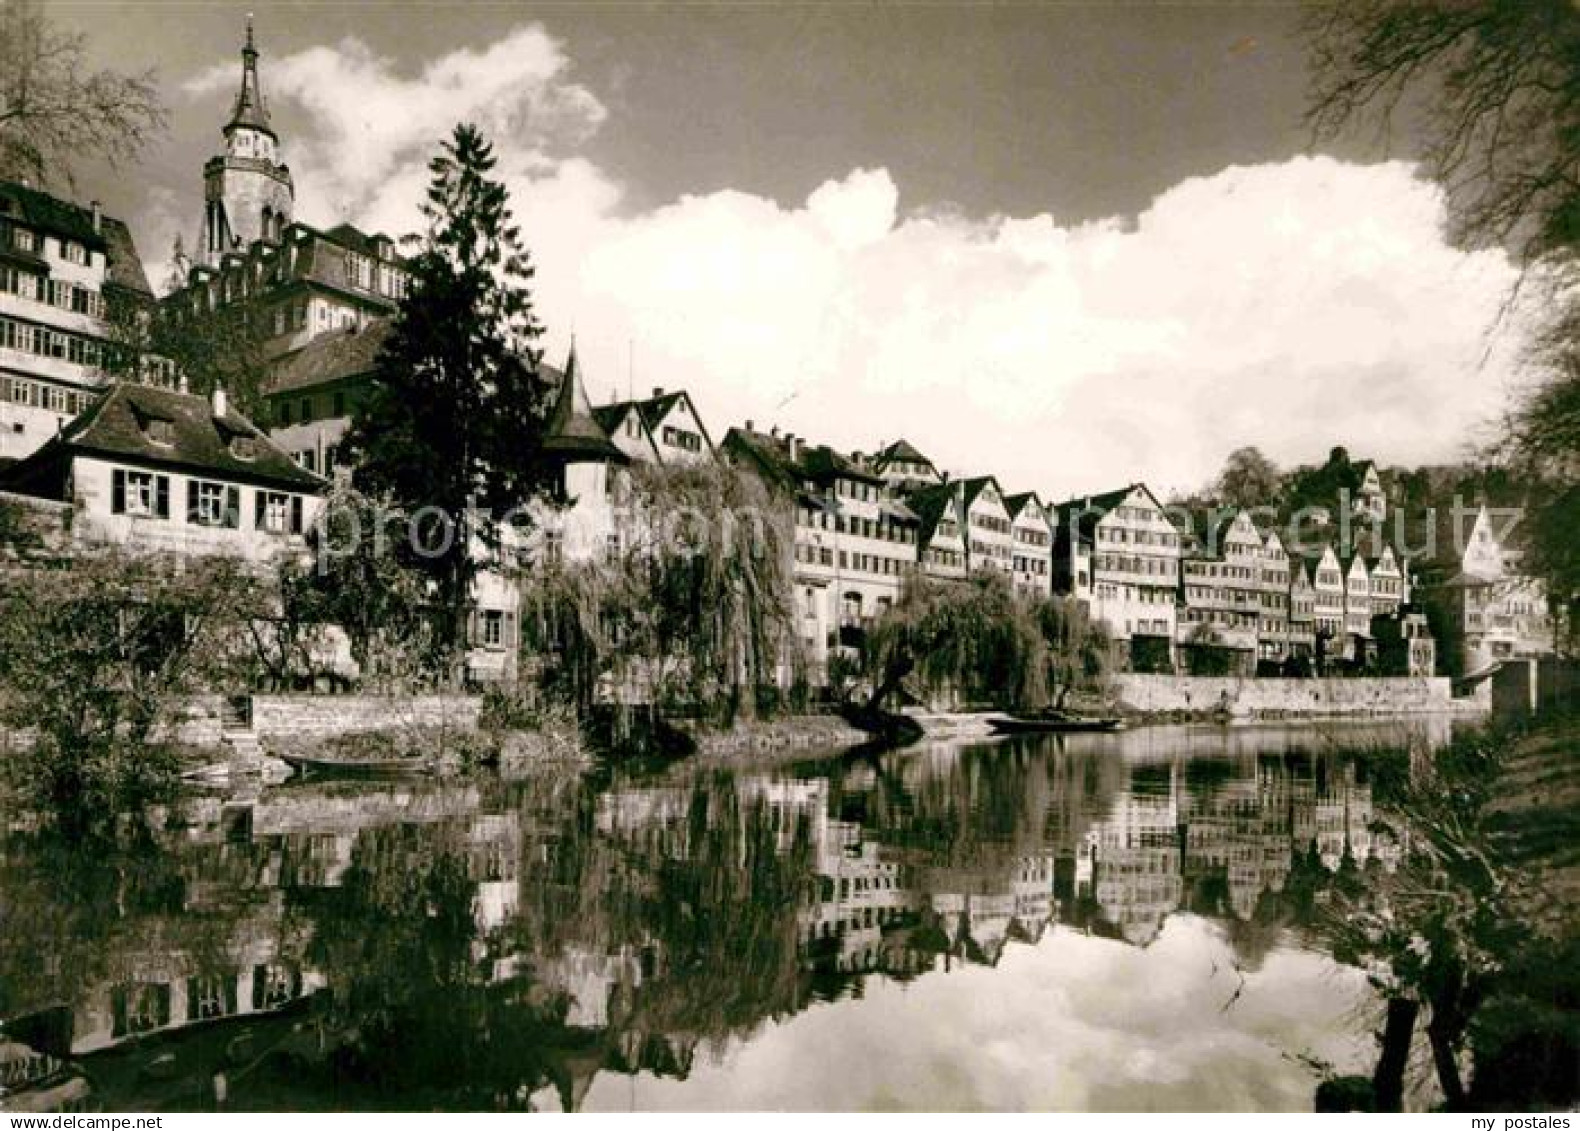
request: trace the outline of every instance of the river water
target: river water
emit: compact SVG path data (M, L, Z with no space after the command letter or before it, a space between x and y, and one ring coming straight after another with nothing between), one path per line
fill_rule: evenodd
M70 849L21 831L0 840L0 1101L12 1109L681 1109L1308 1110L1323 1071L1371 1072L1377 1009L1363 974L1327 955L1320 928L1325 886L1337 871L1389 868L1393 847L1374 834L1367 751L1446 739L1446 722L1396 724L1141 728L1120 734L924 744L899 752L836 755L754 771L684 764L657 775L541 766L518 775L392 783L285 784L250 796L206 793L174 809L150 848L123 855Z

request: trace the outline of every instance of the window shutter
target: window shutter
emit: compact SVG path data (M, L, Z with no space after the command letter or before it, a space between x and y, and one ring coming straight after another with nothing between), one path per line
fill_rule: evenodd
M301 496L292 496L290 500L290 533L295 534L302 534L304 525L303 500Z
M186 519L190 522L199 522L198 497L198 485L196 480L189 478L186 482Z
M266 507L266 492L259 490L254 493L255 504L254 509L255 529L263 529L265 525Z
M126 475L125 471L121 469L114 469L112 473L112 514L125 514L125 497Z
M503 635L502 644L508 648L513 648L516 643L516 613L507 611L504 615Z
M161 475L156 477L156 513L158 517L166 519L170 518L170 482L168 476Z
M226 497L226 509L222 524L228 528L235 529L239 528L241 511L240 492L239 487L232 485L227 488Z
M467 635L468 644L475 647L478 643L479 637L479 614L474 610L468 614Z

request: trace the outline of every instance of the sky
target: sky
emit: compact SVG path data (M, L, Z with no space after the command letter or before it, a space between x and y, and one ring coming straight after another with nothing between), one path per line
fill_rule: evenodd
M1005 488L1060 499L1144 479L1161 492L1205 483L1234 448L1254 443L1282 465L1321 459L1335 443L1391 464L1455 459L1482 438L1517 384L1517 329L1497 320L1514 271L1500 252L1465 253L1445 243L1443 196L1413 165L1408 135L1385 152L1370 133L1315 147L1302 119L1307 76L1297 10L1290 4L735 5L254 3L53 4L54 19L86 34L93 61L156 75L171 112L169 132L132 169L79 169L78 188L130 222L156 285L163 281L175 235L196 240L202 173L234 96L246 12L254 12L263 88L296 182L298 219L402 233L413 229L428 158L456 121L476 121L493 140L536 271L535 293L550 360L560 361L573 334L594 401L685 386L716 438L745 419L862 452L904 435L951 473L995 473Z

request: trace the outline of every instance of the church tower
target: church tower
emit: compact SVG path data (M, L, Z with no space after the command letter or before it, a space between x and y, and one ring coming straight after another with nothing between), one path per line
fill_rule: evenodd
M229 120L223 130L226 145L224 153L210 158L204 167L205 205L202 242L197 259L201 264L216 265L227 251L244 249L256 240L278 240L292 217L294 190L289 168L279 160L278 139L272 127L259 80L251 15L247 20L241 85Z

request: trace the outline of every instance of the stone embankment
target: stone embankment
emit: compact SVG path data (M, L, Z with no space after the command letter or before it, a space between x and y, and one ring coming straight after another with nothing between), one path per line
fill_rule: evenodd
M1451 681L1445 677L1417 677L1262 679L1243 677L1206 677L1124 673L1114 677L1116 699L1126 711L1144 715L1185 716L1204 714L1227 708L1237 714L1258 718L1281 718L1390 715L1457 712L1484 713L1488 708L1485 696L1458 700L1451 693Z

